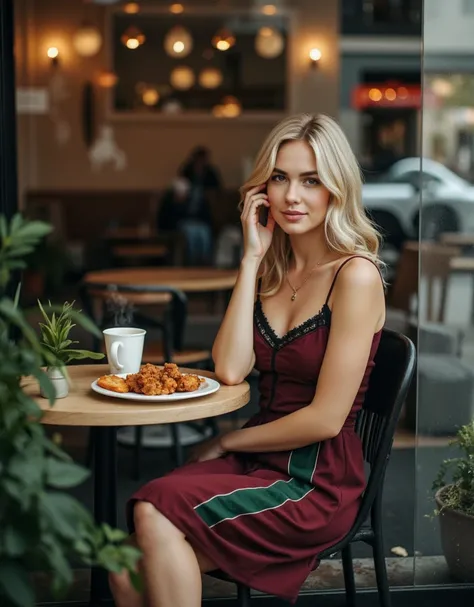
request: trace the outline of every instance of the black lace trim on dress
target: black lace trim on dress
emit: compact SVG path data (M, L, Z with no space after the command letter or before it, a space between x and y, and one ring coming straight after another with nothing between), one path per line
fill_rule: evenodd
M272 348L280 349L286 345L301 337L310 333L323 326L329 326L330 322L330 316L331 312L326 302L318 313L290 330L284 336L279 337L272 328L262 308L261 300L257 299L255 306L255 316L257 328L263 337Z

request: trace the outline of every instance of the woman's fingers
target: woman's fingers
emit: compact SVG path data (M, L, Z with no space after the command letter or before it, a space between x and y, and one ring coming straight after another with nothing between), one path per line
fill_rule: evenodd
M258 193L265 194L261 191L266 187L266 184L261 184L258 186L256 186L248 190L248 192L247 192L244 200L244 204L242 212L242 216L246 215L248 211L248 209L252 202L252 198L256 195L260 194Z
M270 205L267 194L262 193L256 194L250 197L248 203L244 209L241 218L246 222L251 216L255 216L257 212L258 207L262 205L268 206Z

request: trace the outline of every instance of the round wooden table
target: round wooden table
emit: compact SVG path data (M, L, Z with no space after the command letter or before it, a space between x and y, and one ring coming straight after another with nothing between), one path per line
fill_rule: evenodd
M194 292L207 292L231 290L234 286L237 278L237 270L231 270L212 268L172 267L141 268L137 267L94 271L87 273L83 280L86 285L108 284L136 286L159 285L164 285L175 288L187 293Z
M91 427L93 440L94 512L97 523L105 522L115 528L117 521L117 446L116 435L117 427L173 423L208 418L238 410L250 401L250 385L246 382L233 386L222 385L218 391L208 396L176 402L170 404L156 403L145 404L140 401L129 401L100 395L91 389L91 383L100 376L109 373L108 365L70 365L68 369L71 380L70 392L66 398L60 399L51 407L46 399L40 397L38 382L33 378L25 378L23 385L24 392L34 398L43 411L42 423L50 425L79 426ZM95 606L110 600L107 572L102 569L93 569L91 579L90 604ZM214 378L214 373L200 370L180 369L184 372L190 372Z

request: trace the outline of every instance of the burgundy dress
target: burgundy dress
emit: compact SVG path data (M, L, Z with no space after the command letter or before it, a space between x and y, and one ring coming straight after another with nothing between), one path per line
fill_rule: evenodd
M361 442L355 431L355 419L363 402L381 333L377 332L374 337L364 377L350 413L340 433L334 438L291 451L244 454L230 453L219 459L186 465L145 485L133 495L128 505L129 528L133 530L132 505L137 500L150 502L185 534L191 544L205 554L223 571L250 587L295 602L301 586L310 572L318 566L318 554L343 538L354 522L365 486L364 466ZM270 422L306 406L312 401L328 340L331 317L328 301L338 273L345 262L338 269L322 311L281 337L276 335L265 316L260 300L256 302L254 331L255 367L259 370L260 410L246 425L253 426Z

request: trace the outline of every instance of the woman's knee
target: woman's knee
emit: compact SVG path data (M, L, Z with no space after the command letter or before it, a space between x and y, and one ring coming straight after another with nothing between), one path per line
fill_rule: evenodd
M153 504L146 502L137 502L134 506L134 519L135 529L140 545L149 538L153 543L161 539L168 541L177 537L184 537L184 534L175 527L161 512L157 510Z

